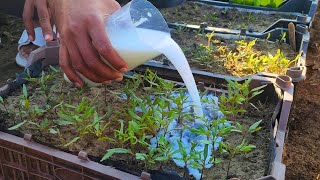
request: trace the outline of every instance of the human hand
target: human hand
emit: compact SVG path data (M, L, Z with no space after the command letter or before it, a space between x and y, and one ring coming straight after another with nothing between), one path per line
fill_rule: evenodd
M46 0L25 0L23 15L23 19L27 33L28 33L29 38L30 42L35 40L34 23L33 17L35 8L37 9L38 16L40 25L42 29L44 37L45 37L46 41L50 41L53 40L53 36L52 27L50 21L50 10L48 9L47 2Z
M128 71L127 65L113 48L105 32L105 24L104 19L120 8L120 5L114 0L97 0L93 1L83 0L54 0L48 1L50 9L52 12L54 20L59 31L60 47L59 57L60 55L59 63L70 81L79 87L83 86L84 82L77 72L81 73L85 77L90 80L97 83L110 83L112 80L121 81L123 77L122 73ZM102 61L100 55L109 62L113 69Z

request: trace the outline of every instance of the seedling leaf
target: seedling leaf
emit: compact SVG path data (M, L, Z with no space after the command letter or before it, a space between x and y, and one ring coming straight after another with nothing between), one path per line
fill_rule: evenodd
M28 94L27 89L25 84L23 84L23 94L24 98L28 98Z
M159 157L155 158L155 161L168 161L170 159L168 157L162 156L163 157Z
M80 139L80 137L76 137L73 139L68 143L63 146L66 147L74 143Z
M27 122L26 120L12 127L8 128L8 130L15 130L19 128L24 125L24 124L28 122L28 120Z
M120 154L124 154L129 153L129 150L128 149L120 148L116 148L112 149L108 149L106 154L104 156L100 161L101 162L105 160L110 158L113 154L117 153Z

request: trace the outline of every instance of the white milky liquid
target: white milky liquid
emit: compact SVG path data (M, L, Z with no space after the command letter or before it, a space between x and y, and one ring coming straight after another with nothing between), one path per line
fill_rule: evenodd
M113 46L121 57L125 60L131 70L132 69L157 56L163 54L168 58L177 70L182 78L194 103L195 114L202 117L203 113L202 111L199 93L193 76L189 65L185 56L183 52L177 43L166 33L158 31L152 30L136 28L136 32L122 32L117 31L117 33L108 34L110 40ZM146 40L148 41L148 37L152 37L156 36L163 40L162 42L147 42L150 45L146 45ZM137 34L144 38L146 38L142 40L137 35Z

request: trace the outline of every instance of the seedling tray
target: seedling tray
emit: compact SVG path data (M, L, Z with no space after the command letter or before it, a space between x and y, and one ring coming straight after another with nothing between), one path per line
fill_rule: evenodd
M256 9L251 9L238 7L228 6L228 4L222 3L218 5L213 4L209 1L204 0L199 2L195 1L188 1L184 4L173 9L162 10L162 12L167 21L171 23L184 23L196 25L200 25L202 22L206 22L212 27L218 28L222 28L228 30L241 29L245 29L252 32L266 32L275 28L286 28L290 22L297 24L304 24L311 27L312 21L317 8L317 2L311 3L310 11L304 11L305 14L294 12L289 12L267 11Z
M207 33L216 32L215 36L219 37L220 35L224 39L236 39L240 37L239 34L241 34L241 37L246 37L257 38L262 40L267 38L269 33L270 35L269 41L276 42L283 32L284 33L289 34L288 29L281 28L277 28L268 32L264 33L253 33L237 31L215 31L215 29L210 27L201 29L200 26L175 24L169 26L175 31L182 28L187 31L201 31ZM295 34L296 38L296 49L301 55L297 62L295 66L288 69L286 74L292 78L293 82L298 82L304 80L306 75L306 55L308 47L309 41L310 36L308 31L304 25L297 25ZM220 73L210 72L206 71L192 68L193 75L194 75L196 80L201 82L216 81L218 85L224 78L240 81L250 78L250 76L236 77L237 76L218 74ZM171 77L180 78L180 77L175 68L166 60L161 61L150 61L145 63L137 68L142 71L147 68L160 71L159 73L167 74L171 74ZM275 77L279 75L277 74L262 72L255 74L259 77ZM289 42L289 38L287 34L285 42ZM183 33L182 31L178 33ZM207 78L210 77L210 79Z
M56 178L68 180L87 179L139 179L139 177L90 161L87 154L83 151L79 152L78 157L68 153L59 151L37 143L32 141L32 136L29 134L9 134L2 129L0 133L0 179L56 179ZM268 167L265 172L266 176L259 179L275 179L279 180L284 179L285 173L285 166L282 162L282 159L286 129L292 101L293 91L293 85L289 76L282 76L277 78L264 77L264 81L260 81L261 78L252 77L251 87L256 87L264 84L268 84L264 93L257 97L254 101L260 100L264 102L267 101L277 106L274 110L270 125L270 155L267 163ZM26 76L26 73L18 75L15 81L9 83L0 89L0 96L9 96L14 91L20 90L21 83L25 83L22 79ZM28 74L33 77L38 76L42 69L42 61L39 61L30 67ZM169 179L170 175L158 172L152 172L151 179L157 179L159 174ZM208 88L217 93L225 92L224 88ZM142 173L140 179L150 179L149 173ZM223 83L219 85L212 82L208 86L215 87L225 87ZM203 83L199 82L199 89L205 88ZM170 76L163 75L162 78L170 79ZM2 124L0 121L0 128Z

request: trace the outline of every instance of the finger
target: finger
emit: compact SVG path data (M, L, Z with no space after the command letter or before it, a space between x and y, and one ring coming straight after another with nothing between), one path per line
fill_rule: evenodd
M44 36L46 41L52 41L53 39L52 27L50 21L50 17L47 5L47 1L45 0L35 0L36 5L39 18L39 22L42 29L43 33Z
M34 6L34 1L32 0L25 0L24 8L23 13L23 19L26 30L30 41L34 41L35 37L34 27L33 22Z
M61 67L68 78L68 79L78 87L82 87L84 83L82 79L80 77L75 71L72 66L69 59L69 54L65 45L63 44L65 43L61 43L60 45L59 54L59 61L60 67Z
M81 48L78 48L75 42L71 39L69 39L67 43L68 50L70 59L72 64L73 69L80 73L85 77L90 80L97 83L102 83L109 80L108 78L104 78L99 76L100 75L95 74L95 70L91 71L83 59L79 50Z
M106 80L115 80L119 81L122 80L122 79L123 74L118 71L113 69L102 61L98 53L93 46L89 37L88 34L85 34L81 35L81 33L77 33L73 35L76 37L77 41L76 40L77 45L81 50L80 52L84 61L89 69L86 69L94 72L101 77Z
M112 45L106 34L104 26L103 20L97 20L91 19L91 23L95 25L90 27L96 27L94 28L90 28L88 29L92 42L94 45L96 49L102 57L110 63L112 67L121 72L124 73L128 71L128 67L125 61L123 60L112 46Z

